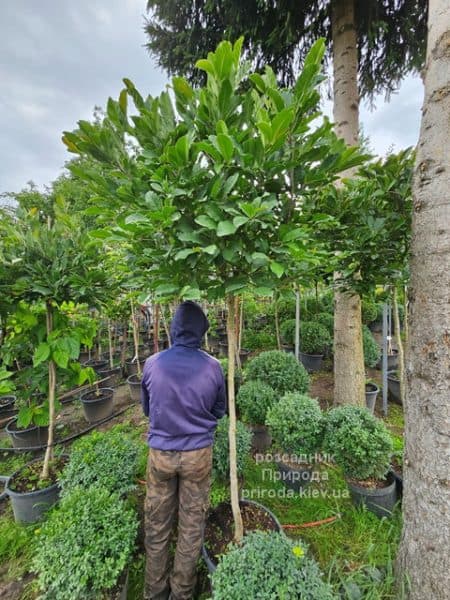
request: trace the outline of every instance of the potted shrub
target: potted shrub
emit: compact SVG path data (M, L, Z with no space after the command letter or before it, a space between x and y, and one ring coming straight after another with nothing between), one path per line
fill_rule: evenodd
M117 494L112 493L106 488L93 486L87 489L77 487L61 500L59 507L53 511L41 527L36 536L36 548L31 569L37 576L37 586L44 596L53 600L66 600L78 598L102 598L106 592L117 591L117 598L126 598L126 594L117 589L119 581L124 575L134 548L138 524L138 519L134 509Z
M381 351L371 332L367 326L363 324L362 331L363 343L364 363L366 368L371 368L375 367L378 363L380 359L380 355Z
M111 415L113 411L114 401L114 388L100 387L96 382L93 387L80 394L80 400L82 404L85 417L89 423L94 423L105 419Z
M243 420L249 427L253 434L252 446L254 451L259 452L263 452L269 448L272 440L265 424L267 410L272 406L276 399L276 395L273 389L262 381L253 381L251 380L244 383L240 388L236 398L236 402Z
M332 455L335 461L343 470L353 501L357 505L364 504L370 510L379 516L390 516L396 501L396 488L395 481L389 469L393 446L392 438L383 422L370 414L366 408L347 405L331 409L326 418L326 431L324 439L324 445L325 451Z
M295 323L296 324L295 319L287 319L281 323L280 328L280 335L282 343L282 348L285 352L294 354Z
M365 395L366 407L372 415L374 412L377 396L379 392L379 388L375 382L371 381L366 381L365 386Z
M301 351L299 352L300 360L309 372L314 372L320 370L324 356L332 345L332 339L326 327L319 322L309 321L300 323L300 345Z
M284 534L274 531L267 533L255 530L244 537L241 544L232 544L228 552L221 557L212 577L212 584L215 600L255 599L268 600L274 598L316 600L332 600L336 598L330 585L325 581L316 562L299 542L288 539Z
M263 352L248 362L245 371L245 376L247 380L258 380L270 386L280 398L287 392L296 391L300 393L307 393L309 386L309 377L307 372L303 365L298 362L293 355L277 350Z
M222 481L228 481L230 468L229 438L228 434L229 426L229 416L224 416L218 423L215 434L215 439L213 449L213 473L214 477ZM250 454L252 439L252 435L241 421L236 421L236 446L237 474L239 478L243 475L245 465Z
M283 483L288 487L297 491L310 481L315 455L320 451L323 441L325 422L323 415L317 400L311 398L305 395L297 393L287 393L267 411L266 423L270 429L274 441L284 458L276 463Z
M325 326L329 333L332 338L334 334L334 314L326 312L321 312L314 315L313 321L321 324Z

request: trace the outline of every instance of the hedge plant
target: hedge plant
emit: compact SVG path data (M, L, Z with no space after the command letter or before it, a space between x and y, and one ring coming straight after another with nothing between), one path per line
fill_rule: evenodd
M325 326L329 333L332 338L334 334L334 314L327 312L321 312L314 316L313 321L317 322Z
M309 386L309 376L306 370L295 358L292 354L277 350L263 352L256 357L249 361L245 371L246 380L258 380L263 382L273 388L275 392L281 396L290 391L296 391L300 393L307 393Z
M256 381L250 380L243 384L240 388L236 399L238 407L240 408L242 417L245 422L257 425L264 425L267 411L273 405L276 399L276 395L273 388L261 381Z
M232 544L226 554L222 555L212 578L215 600L242 600L246 598L262 600L331 600L335 597L329 584L323 581L321 572L316 562L299 543L289 540L283 533L255 531L247 534L243 539L242 545Z
M367 325L363 325L362 330L363 341L364 363L367 369L369 366L370 368L375 367L379 360L380 360L381 352L379 347Z
M111 492L116 492L121 495L130 491L135 488L135 478L138 470L140 449L138 443L125 436L119 431L112 430L107 432L101 432L95 431L79 440L73 445L69 461L62 474L60 481L63 495L67 494L78 485L84 488L95 486L105 488Z
M324 440L324 448L326 452L333 456L335 461L343 470L346 477L357 480L365 480L371 478L381 480L385 477L390 465L390 460L393 450L393 444L391 436L384 423L372 414L365 408L347 405L331 409L326 418L326 428Z
M283 452L298 455L310 455L319 451L322 445L325 425L325 420L317 400L298 393L288 393L267 411L266 423L269 427L274 441Z
M229 437L228 433L229 425L229 416L224 416L219 422L215 434L215 439L213 449L213 473L215 477L221 480L228 480L229 476L230 463L229 454ZM250 453L252 440L252 434L241 421L236 421L236 440L237 462L237 472L239 476L243 474L246 460Z
M101 598L104 591L114 587L128 563L134 547L138 525L138 519L134 510L116 494L111 494L106 488L92 487L85 489L78 487L61 500L59 507L52 511L47 521L36 532L36 540L32 569L37 575L38 588L44 593L39 597L43 600L90 600Z
M325 354L332 344L332 339L326 327L319 322L309 321L300 323L300 348L303 353L308 354Z

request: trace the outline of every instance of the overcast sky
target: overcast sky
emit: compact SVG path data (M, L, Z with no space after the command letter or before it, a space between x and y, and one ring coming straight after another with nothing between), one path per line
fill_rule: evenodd
M144 47L143 17L147 0L0 0L0 192L20 190L30 179L40 186L48 184L59 175L65 161L71 157L61 142L62 131L74 129L78 120L91 118L94 105L104 106L109 96L117 97L124 77L130 78L142 93L159 94L167 82L166 76L156 68ZM382 156L392 145L396 150L415 144L418 138L423 91L421 82L416 78L408 78L388 104L380 97L373 112L362 106L361 117L365 134L370 136L372 148Z

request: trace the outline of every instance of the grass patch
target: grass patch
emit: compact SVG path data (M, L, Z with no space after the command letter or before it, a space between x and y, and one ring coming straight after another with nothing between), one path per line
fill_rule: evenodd
M11 508L9 506L0 518L0 562L4 571L7 575L8 579L16 579L20 577L27 571L32 553L32 548L37 525L24 525L15 523Z

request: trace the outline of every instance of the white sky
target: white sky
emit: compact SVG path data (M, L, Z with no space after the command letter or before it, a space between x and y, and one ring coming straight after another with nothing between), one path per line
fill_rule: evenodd
M146 40L143 27L146 0L21 0L9 1L3 0L0 5L0 192L21 190L30 179L40 186L48 184L59 175L65 161L71 158L61 141L62 131L75 129L78 119L90 119L95 105L105 106L108 96L117 97L124 77L130 78L142 93L158 94L169 80L157 69L144 47ZM409 77L387 104L382 97L377 99L374 112L362 105L360 114L364 133L370 137L372 149L382 156L391 146L396 150L416 144L418 138L423 90L421 80ZM332 114L329 102L325 107L327 113Z

